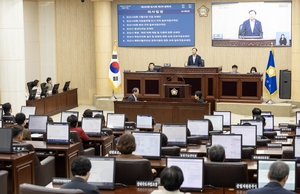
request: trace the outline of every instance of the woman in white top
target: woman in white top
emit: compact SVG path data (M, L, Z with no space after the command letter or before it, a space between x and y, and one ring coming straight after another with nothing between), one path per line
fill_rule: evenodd
M41 88L39 86L38 88L39 80L34 80L32 84L32 90L37 90L36 95L36 96L40 96L41 92Z

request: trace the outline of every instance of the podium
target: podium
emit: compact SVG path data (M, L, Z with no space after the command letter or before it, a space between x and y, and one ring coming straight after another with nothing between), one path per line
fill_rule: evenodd
M165 98L191 98L191 85L182 83L171 83L169 84L163 84L165 89Z

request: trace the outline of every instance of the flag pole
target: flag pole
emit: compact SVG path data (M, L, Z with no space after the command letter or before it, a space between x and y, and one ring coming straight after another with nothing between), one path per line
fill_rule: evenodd
M275 102L271 99L270 99L266 101L266 104L275 104ZM271 48L272 54L274 54L273 49L273 42L271 42ZM274 58L274 55L273 56Z
M114 100L113 101L117 100L116 96L114 94L114 88L112 91L112 97L111 95L110 100Z

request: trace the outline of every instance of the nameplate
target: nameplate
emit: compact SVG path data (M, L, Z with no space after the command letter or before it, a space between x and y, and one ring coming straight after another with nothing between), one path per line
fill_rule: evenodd
M293 130L290 128L281 128L281 132L291 132Z
M289 124L287 123L279 123L278 125L279 127L283 127L287 128Z
M208 147L210 147L212 145L211 142L207 142L206 145Z
M263 160L268 159L271 157L267 155L252 155L252 160Z
M267 143L267 147L270 148L282 148L282 143Z
M235 189L236 188L238 190L243 190L256 189L257 188L257 184L255 183L236 183Z
M120 155L121 153L119 151L115 150L109 150L108 154L111 155Z
M196 158L197 157L197 153L180 153L180 157L185 157L192 158Z
M287 141L287 136L275 136L274 139L276 140L280 140Z
M153 187L157 188L158 186L158 182L156 181L136 181L136 186L139 187L144 187L153 188Z
M55 184L65 184L71 182L71 179L69 178L53 177L52 179L52 183Z

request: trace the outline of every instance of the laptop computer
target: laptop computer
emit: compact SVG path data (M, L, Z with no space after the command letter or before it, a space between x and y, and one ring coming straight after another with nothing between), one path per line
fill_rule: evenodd
M88 181L87 180L88 183L96 186L100 189L105 189L112 190L114 189L115 181L115 174L116 158L114 157L110 157L92 156L87 156L91 163L92 167L90 171L90 175Z
M51 123L47 123L46 134L46 142L50 144L69 144L70 142L70 130L69 123L63 122L53 122Z
M213 134L211 140L211 142L212 146L216 144L219 144L223 146L225 150L225 153L226 157L225 161L234 162L240 162L242 159L242 135L238 134Z
M182 170L184 178L184 180L182 184L180 189L186 191L196 191L198 192L203 190L204 186L203 173L204 175L204 159L202 158L195 158L175 157L167 157L166 163L166 167L177 166Z
M139 129L151 129L153 128L152 121L153 123L153 119L152 115L139 115L141 114L137 115L136 122L136 128Z
M168 146L173 146L186 147L187 143L187 129L185 124L163 124L162 127L162 133L164 133L168 138Z
M82 120L82 128L87 135L90 136L101 136L102 124L102 119L100 118L87 117L83 117Z
M0 128L0 153L12 153L13 151L12 147L12 143L13 133L11 128Z
M132 134L135 138L136 146L136 150L132 153L134 154L143 156L144 158L151 159L160 159L161 157L161 133L157 132L140 132L134 131L136 132L132 132Z
M92 110L92 115L93 117L98 114L103 115L103 110Z
M265 115L262 117L264 117L266 122L266 126L264 127L264 131L273 131L274 129L274 115Z
M206 119L198 120L188 119L187 122L187 128L189 129L192 136L199 136L203 139L208 139L209 135L209 121Z
M108 113L107 114L107 128L109 128L113 130L124 130L125 128L125 114Z
M223 131L223 115L204 115L204 119L209 119L212 123L213 127L213 131L215 132L219 132Z
M29 115L35 115L36 113L36 107L34 106L21 106L21 113L25 114L27 120L28 118L29 120Z
M248 123L252 125L255 125L257 128L256 127L257 131L257 135L259 136L263 136L263 127L264 127L263 125L263 121L261 120L240 120L240 124L243 125L244 123Z
M214 110L213 115L223 115L223 126L230 126L231 124L231 111L215 111Z
M245 147L256 147L257 137L257 126L253 125L231 125L231 134L241 134L242 136L242 146Z
M75 115L78 119L79 112L77 111L62 111L61 114L61 120L59 121L63 122L67 122L67 118L72 115Z
M44 115L31 115L29 116L29 120L28 129L29 129L31 133L46 133L46 128L47 128L46 126L48 117Z

